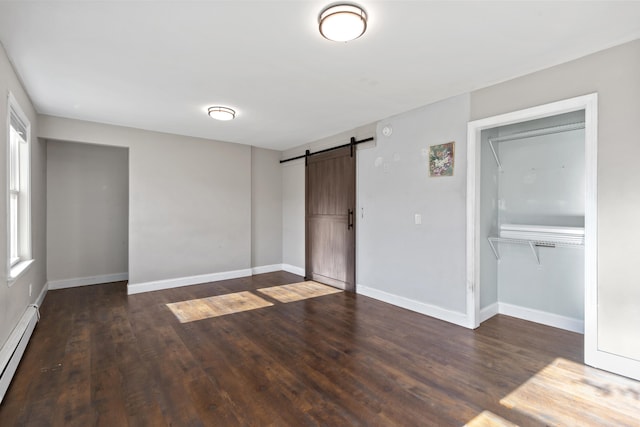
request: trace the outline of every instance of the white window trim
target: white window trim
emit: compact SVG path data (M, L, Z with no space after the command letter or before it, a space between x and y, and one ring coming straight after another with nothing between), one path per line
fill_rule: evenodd
M21 261L16 264L12 267L11 267L7 282L8 286L12 286L17 280L20 277L29 270L29 269L34 262L34 259L27 260Z
M17 280L21 276L26 273L34 262L32 255L31 214L31 184L30 180L31 176L31 123L12 93L8 91L6 136L7 140L7 159L9 162L10 156L10 146L9 142L11 127L11 111L26 125L26 133L25 140L27 144L27 156L28 172L26 176L26 184L28 201L26 204L26 212L24 214L28 220L22 225L20 238L27 246L26 250L22 247L22 255L17 260L9 258L11 252L10 243L10 196L11 192L9 188L10 176L10 168L7 164L7 197L6 201L7 225L7 282L8 286L12 286Z

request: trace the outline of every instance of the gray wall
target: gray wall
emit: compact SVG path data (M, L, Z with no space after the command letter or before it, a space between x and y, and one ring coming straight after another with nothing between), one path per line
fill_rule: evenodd
M298 160L282 164L282 228L283 232L282 245L282 262L303 271L305 267L305 178L304 161Z
M251 244L251 267L269 266L282 263L282 238L283 234L282 225L282 172L279 162L281 153L277 151L251 147L251 209L252 213Z
M640 156L640 120L640 39L573 61L471 93L471 119L479 119L594 92L598 93L598 293L598 345L601 350L640 361L640 312L638 306L640 299L640 272L636 267L640 254L640 246L635 242L640 233L640 223L637 219L640 208L640 192L638 186L640 175L637 160Z
M455 320L461 320L466 307L465 249L466 197L466 130L469 114L469 96L462 95L381 121L376 127L370 125L285 152L283 157L303 154L306 147L313 151L348 142L351 136L361 139L375 135L377 142L360 145L358 150L357 169L356 262L357 288L367 294L391 301L407 301L409 306L425 312L431 307L458 314ZM304 160L283 165L283 187L284 261L304 268ZM429 178L426 152L429 145L446 143L456 141L455 173L453 177ZM387 123L393 127L393 134L386 138L378 130ZM422 214L422 225L413 224L415 213Z
M498 231L498 186L499 170L487 140L499 135L497 129L486 129L482 134L480 149L481 166L480 199L480 222L479 241L480 249L479 253L480 265L479 277L480 281L480 306L481 310L499 302L498 291L498 264L494 253L487 239L488 237L497 235Z
M394 131L388 138L378 132L376 147L358 152L358 240L357 279L358 285L462 314L466 311L465 240L466 208L466 133L469 114L469 96L462 95L384 120L378 126L391 125ZM450 177L428 177L428 149L430 145L447 143L455 140L455 164L454 175ZM415 225L414 214L422 215L422 225Z
M251 267L251 147L241 145L48 116L40 116L40 135L48 139L129 147L129 284L132 285L247 269Z
M533 224L583 227L585 214L585 129L576 130L495 143L495 148L499 154L503 168L500 174L499 197L502 201L499 223ZM499 136L508 136L522 132L549 127L584 122L584 110L497 128ZM481 160L495 163L493 156Z
M7 196L7 120L7 94L11 91L22 109L28 117L31 125L31 174L32 256L35 261L28 271L9 288L6 280L8 276L7 263L7 209L0 209L0 259L0 265L2 280L0 284L0 347L2 346L29 304L35 302L46 282L46 222L45 218L46 208L46 142L38 140L38 122L36 113L28 96L21 84L6 55L4 48L0 45L0 136L3 145L0 149L0 199L6 204ZM32 295L29 296L29 284L32 284Z
M114 147L58 141L49 141L47 145L47 280L52 281L119 274L128 272L128 148Z

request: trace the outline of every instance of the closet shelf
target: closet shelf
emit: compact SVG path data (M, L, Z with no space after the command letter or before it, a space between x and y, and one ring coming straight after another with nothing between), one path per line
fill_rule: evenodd
M541 247L550 247L548 248L563 247L580 248L584 247L584 243L561 242L549 240L536 240L507 238L503 237L491 236L487 239L495 256L498 261L501 259L499 251L495 243L524 244L529 246L539 266L540 264L540 260L538 252L536 248Z

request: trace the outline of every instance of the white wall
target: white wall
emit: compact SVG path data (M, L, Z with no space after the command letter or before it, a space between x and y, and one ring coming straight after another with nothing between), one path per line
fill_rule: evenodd
M46 139L129 147L129 291L149 290L203 282L219 278L236 277L249 274L251 265L251 147L241 145L48 116L40 116L39 134Z
M640 361L640 287L640 272L637 268L637 262L640 257L640 247L636 241L640 233L640 223L637 219L640 211L640 192L638 188L640 173L637 163L640 153L638 138L640 130L640 39L570 62L471 93L471 116L474 120L596 92L598 93L598 181L597 185L598 203L598 347L602 351Z
M252 197L251 206L252 213L251 246L251 267L261 267L277 265L282 263L282 240L283 236L282 221L283 206L282 201L282 172L279 162L281 153L277 151L251 147L251 193Z
M38 139L38 118L28 95L22 86L6 55L4 48L0 44L0 116L0 141L2 141L0 151L0 199L4 205L7 199L7 144L8 140L7 117L7 98L9 91L13 94L21 108L27 116L31 125L31 212L32 256L35 261L28 270L10 288L7 283L8 272L7 265L7 227L8 221L6 208L0 209L0 283L0 347L2 346L29 304L34 303L44 288L46 281L46 254L45 250L46 234L45 214L46 210L46 149L45 142ZM29 296L29 285L32 285L32 294Z
M359 290L371 295L389 298L400 297L420 311L463 324L466 305L465 253L466 195L466 128L469 116L469 96L464 95L449 99L381 121L379 127L390 125L394 131L388 138L378 132L376 147L358 152L358 256L357 265ZM447 143L455 140L455 164L454 175L450 177L428 177L428 149L430 145ZM416 213L422 216L422 225L416 225L414 221Z
M60 285L98 283L112 280L113 275L125 277L128 270L128 152L127 148L57 141L49 141L47 145L47 277L51 289L57 281Z

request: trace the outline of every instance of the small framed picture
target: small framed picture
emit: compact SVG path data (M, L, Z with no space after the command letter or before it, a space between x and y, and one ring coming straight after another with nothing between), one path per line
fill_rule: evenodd
M455 141L443 144L433 145L429 147L429 177L453 176L455 151Z

